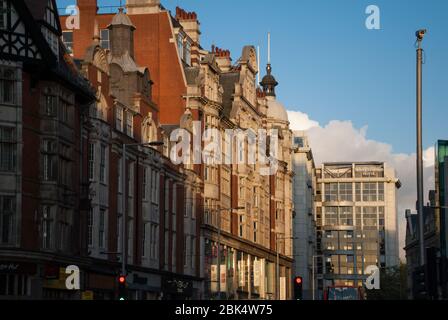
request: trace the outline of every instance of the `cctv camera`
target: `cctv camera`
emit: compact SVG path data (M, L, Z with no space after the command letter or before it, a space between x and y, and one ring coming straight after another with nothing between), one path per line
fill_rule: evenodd
M422 40L424 36L427 31L426 29L421 29L417 31L416 32L416 37L419 39L417 40Z

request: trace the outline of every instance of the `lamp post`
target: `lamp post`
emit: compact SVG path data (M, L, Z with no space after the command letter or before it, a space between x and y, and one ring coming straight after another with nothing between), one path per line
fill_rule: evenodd
M218 238L217 242L218 247L217 254L217 286L218 296L220 300L221 298L221 269L221 253L220 255L221 249L221 212L229 210L227 211L233 212L233 210L243 210L246 208L244 207L237 207L235 208L222 208L218 209Z
M297 239L297 237L278 237L278 234L279 232L273 229L271 231L275 233L276 237L276 299L279 300L280 300L280 274L279 255L278 241L281 240L290 240Z
M423 50L421 46L423 38L426 32L425 28L416 32L417 42L418 48L417 46L416 89L416 107L417 149L417 161L416 165L417 169L417 207L419 222L419 232L420 266L424 266L425 264L424 230L423 203L424 199L423 194L423 162L422 139L422 70Z
M122 244L121 254L122 262L122 270L121 274L126 276L126 262L127 258L126 241L127 217L128 217L126 209L126 151L127 147L138 146L161 146L165 143L156 141L154 142L143 143L125 144L122 145L122 205L122 226L121 230Z
M315 260L316 258L323 257L322 255L313 255L312 258L312 300L315 300Z

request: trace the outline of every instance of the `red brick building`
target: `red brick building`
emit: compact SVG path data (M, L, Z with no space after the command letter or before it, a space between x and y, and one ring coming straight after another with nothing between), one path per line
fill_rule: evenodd
M290 134L285 110L275 99L275 90L266 84L265 92L255 84L258 68L254 49L251 45L243 48L241 57L234 66L229 51L216 48L209 51L200 46L200 25L196 13L177 8L174 16L160 4L160 0L127 0L126 5L126 14L136 29L133 35L134 47L131 53L138 64L149 69L152 82L152 99L158 107L160 122L166 138L175 129L181 127L192 131L190 121L200 121L202 130L209 128L229 129L248 128L279 128L284 131L282 135L282 158L280 164L281 173L265 179L258 174L258 167L248 168L233 165L209 166L201 164L183 166L186 177L186 205L184 227L187 258L183 261L194 261L196 269L183 271L204 278L203 288L204 298L210 298L219 292L227 298L236 299L258 298L267 299L274 297L286 298L291 296L291 226L292 216L290 148ZM111 35L107 28L114 15L101 13L95 0L78 0L80 28L72 30L64 29L64 42L70 47L75 58L82 59L94 36L97 24L100 46L109 51ZM165 237L163 248L171 251L173 247ZM280 254L278 272L276 272L276 252ZM220 245L216 234L220 228L222 236ZM61 17L61 24L66 25L68 17ZM222 262L218 263L218 245L220 249ZM244 207L244 210L230 210L237 207ZM165 146L169 148L170 144L167 140ZM170 265L169 261L160 264ZM168 155L166 148L163 154Z
M209 51L201 47L199 24L196 13L177 8L175 18L156 0L127 0L127 13L99 14L95 0L78 0L80 29L69 29L68 17L58 17L54 0L33 5L31 0L4 1L8 9L0 21L1 81L0 140L1 144L0 189L0 282L6 284L0 295L29 298L116 299L117 280L124 256L129 298L134 299L208 298L247 299L288 299L291 295L291 150L289 124L284 108L275 98L276 82L269 67L261 88L254 82L259 71L254 46L246 46L234 65L229 51L215 48ZM201 129L280 129L279 171L270 176L260 175L261 164L173 164L169 158L171 147L170 135L179 127L195 133L193 122L197 120ZM64 268L71 264L79 266L81 274L80 290L66 289ZM148 147L140 144L163 140L163 147ZM242 154L239 143L231 147L231 154ZM249 141L244 140L240 145L248 149ZM124 159L122 145L127 145Z
M110 47L107 51L101 47L100 29L96 28L81 59L73 59L60 41L62 34L55 1L33 6L30 1L7 1L1 42L2 110L0 118L2 158L0 198L2 202L1 216L0 271L0 297L60 299L116 299L117 277L121 273L122 245L122 222L126 221L126 266L129 299L199 298L201 280L198 276L198 261L193 254L187 262L185 235L185 193L187 187L193 195L184 168L172 164L166 156L167 147L128 146L126 156L126 168L122 167L122 146L166 140L164 131L160 124L158 107L153 98L153 82L149 70L136 65L133 52L135 27L123 12L110 16L107 26ZM69 264L78 266L81 273L80 290L67 291L65 269ZM189 250L199 253L196 227L188 232ZM122 182L122 169L126 170L126 182ZM21 42L13 41L17 34Z
M157 299L163 297L190 298L199 296L201 281L197 276L198 268L196 260L187 264L185 236L184 230L186 187L188 181L183 167L173 165L167 156L168 144L164 148L131 147L127 149L126 175L128 183L123 187L121 181L122 145L147 143L166 140L166 133L160 124L160 115L158 106L153 100L153 82L150 70L135 63L135 27L129 17L121 11L112 17L107 27L109 35L109 49L101 48L100 27L95 22L93 39L81 63L83 72L97 90L97 102L91 109L90 123L85 129L89 139L88 143L90 150L88 160L91 167L88 174L93 192L92 205L88 226L90 255L98 259L121 260L121 256L113 253L121 251L122 200L126 202L127 218L127 254L129 290L133 293L132 298L139 299ZM170 284L175 280L183 283L187 286L182 294ZM198 244L196 240L189 249L198 253ZM105 222L103 216L108 217L108 228L102 226ZM196 230L187 236L196 238ZM107 241L102 239L108 233ZM99 240L95 239L95 235L100 235ZM108 174L100 172L105 169Z

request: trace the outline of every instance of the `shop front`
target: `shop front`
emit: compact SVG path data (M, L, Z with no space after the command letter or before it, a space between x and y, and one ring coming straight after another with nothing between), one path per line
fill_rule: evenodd
M36 264L24 262L18 262L9 260L0 261L0 299L4 300L7 299L27 299L38 298L38 293L33 286L36 282L36 278L37 268Z

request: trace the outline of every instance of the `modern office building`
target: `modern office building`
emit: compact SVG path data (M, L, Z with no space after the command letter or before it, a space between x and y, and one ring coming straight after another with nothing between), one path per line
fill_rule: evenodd
M319 297L322 297L323 290L329 286L340 285L361 287L366 277L365 271L368 266L373 265L383 268L399 265L398 240L398 228L396 191L401 185L400 181L396 178L394 170L381 162L357 162L355 163L326 163L316 170L317 181L316 196L317 250L317 275L316 279Z
M315 165L312 151L305 132L296 130L293 134L293 146L292 163L294 175L293 180L293 201L294 205L293 218L293 234L294 238L293 243L294 262L293 267L294 276L301 276L303 281L303 298L310 301L313 297L313 284L311 280L313 277L313 258L315 264L315 241L316 232L314 202L314 197L316 184Z
M435 186L436 190L435 203L437 219L440 230L440 279L441 293L443 298L448 298L448 220L447 216L448 196L448 140L439 140L436 145L435 168Z

